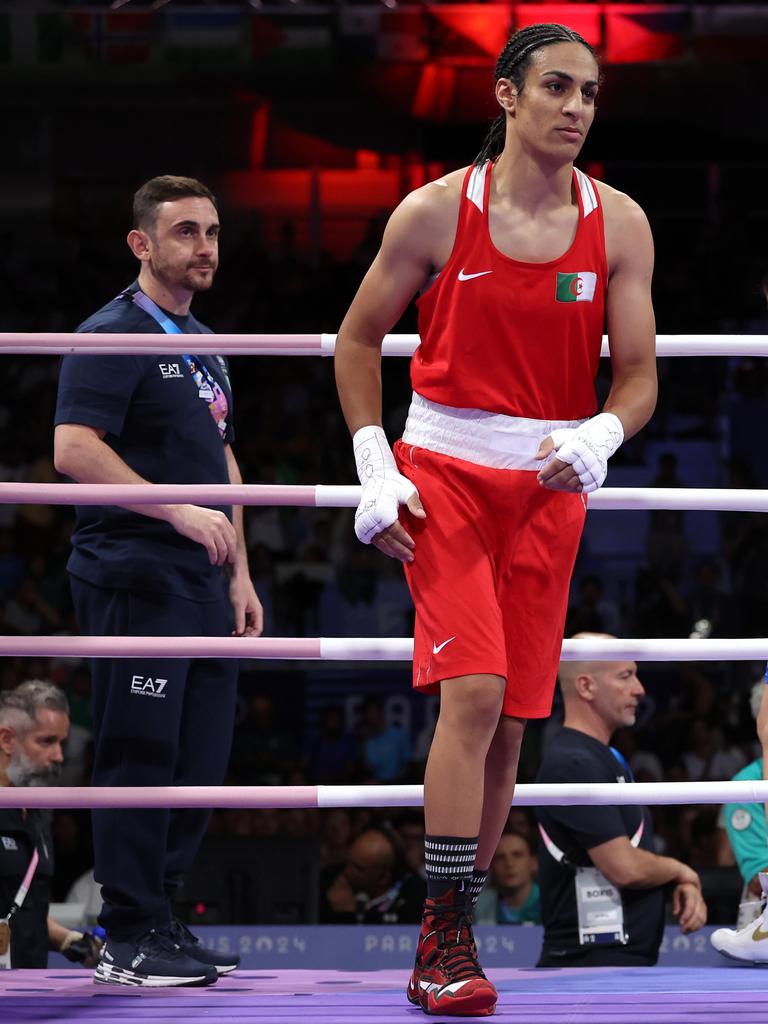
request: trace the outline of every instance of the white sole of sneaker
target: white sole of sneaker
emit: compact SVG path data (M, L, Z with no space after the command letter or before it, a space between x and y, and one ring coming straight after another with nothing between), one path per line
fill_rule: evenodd
M736 962L749 964L756 967L768 967L768 961L759 961L751 959L745 956L739 956L713 946L714 949L723 956Z
M94 976L94 983L101 984L115 984L132 987L199 987L211 984L216 980L204 975L189 977L162 976L143 975L124 969L107 965L102 961L96 969Z

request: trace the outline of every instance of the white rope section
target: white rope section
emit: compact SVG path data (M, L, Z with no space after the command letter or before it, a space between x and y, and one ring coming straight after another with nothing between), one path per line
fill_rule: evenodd
M145 334L5 333L0 333L0 353L11 354L180 354L189 351L189 340L184 336ZM336 334L227 334L195 336L194 349L199 355L212 354L277 356L333 356ZM658 356L745 356L768 357L768 336L750 335L658 335L656 352ZM384 337L383 352L385 356L411 356L420 342L417 334L391 334ZM604 336L602 351L604 357L609 355L608 340Z
M361 488L356 485L341 486L329 485L164 485L62 484L2 482L0 486L0 504L101 505L105 504L198 503L221 505L355 508L360 501ZM758 512L768 511L768 490L695 488L617 488L601 488L589 496L589 511L662 509Z
M371 785L367 786L311 786L137 787L0 787L0 807L55 809L60 808L185 808L202 807L225 808L250 808L419 807L423 805L423 787L419 785ZM768 803L768 781L732 782L554 784L521 784L515 788L514 806L673 805L743 803Z
M302 660L411 662L413 654L413 640L409 638L334 638L239 637L67 636L0 636L0 657L99 658L151 657L156 658L233 658L243 660ZM768 657L768 638L741 639L658 639L564 640L562 650L563 660L664 662L671 661L766 661Z

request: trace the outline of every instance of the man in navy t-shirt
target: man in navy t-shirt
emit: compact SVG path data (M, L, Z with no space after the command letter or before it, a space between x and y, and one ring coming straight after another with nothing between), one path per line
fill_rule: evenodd
M540 829L539 874L544 941L538 966L642 966L656 963L664 927L665 887L671 886L673 911L684 933L694 931L706 922L706 910L697 873L677 859L655 854L651 818L646 808L631 805L551 806L536 809ZM644 692L633 661L563 662L559 666L559 679L565 707L564 727L549 743L536 779L536 783L621 783L634 781L627 761L609 742L617 729L634 725L638 703ZM602 634L577 634L577 638L608 638Z
M256 636L262 632L262 609L249 577L241 508L157 504L78 507L68 568L80 628L88 635ZM221 357L198 357L190 338L190 353L154 356L65 356L61 364L55 431L55 468L81 483L138 484L215 484L243 482L233 453L232 398L227 361ZM92 666L95 725L94 786L216 785L223 781L230 749L236 699L237 659L189 659L180 648L178 658L93 659ZM102 885L104 908L100 919L108 938L96 981L132 985L204 985L236 967L239 958L207 950L172 914L171 899L196 853L208 819L208 810L103 810L93 812L96 880ZM217 267L219 224L215 198L200 181L164 175L147 182L134 196L134 225L127 242L141 266L137 281L78 327L78 332L198 334L211 333L190 314L192 296L211 287Z

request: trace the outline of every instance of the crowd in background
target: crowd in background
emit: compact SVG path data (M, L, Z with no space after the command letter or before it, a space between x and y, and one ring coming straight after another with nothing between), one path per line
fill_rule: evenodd
M653 512L633 558L620 560L627 586L618 591L613 583L611 557L590 557L589 529L610 530L612 519L594 519L588 528L586 553L576 566L566 632L605 631L622 637L765 636L768 626L768 519L763 514L722 513L708 545L695 544L696 520L677 512ZM412 608L399 566L356 542L351 511L250 508L245 519L252 575L265 608L266 634L287 636L411 636ZM350 678L349 693L359 697L354 710L349 702L328 703L313 717L275 702L269 667L245 671L229 781L243 784L421 782L429 725L413 735L392 717L386 700L366 695L366 678ZM611 464L628 469L642 486L682 486L700 483L687 460L687 442L703 442L717 457L717 486L768 487L768 468L744 445L744 412L764 408L768 387L764 360L661 360L661 402L655 419ZM246 483L353 483L349 441L336 401L331 360L317 358L234 358L236 450ZM746 694L759 666L745 664L676 665L642 674L649 695L638 727L617 738L639 780L727 780L757 754ZM371 260L380 223L352 259L342 263L303 257L293 244L291 229L285 230L281 251L266 252L259 244L258 223L227 223L222 237L222 272L211 294L194 307L198 317L218 331L335 331L364 269ZM115 233L97 230L85 215L80 233L66 232L55 246L45 246L42 231L7 237L1 271L2 330L68 330L126 285L133 277L130 261L115 242ZM0 634L76 634L65 567L72 521L71 509L46 505L0 506ZM384 811L237 810L215 813L210 826L212 835L309 837L316 842L323 879L344 863L353 842L373 826L388 826L399 836L409 868L416 875L423 873L420 814ZM3 402L0 404L0 476L5 481L57 481L51 453L58 361L52 357L4 357ZM659 330L768 332L757 280L743 293L743 302L727 319L720 298L701 292L699 304L690 303L685 266L695 260L696 247L677 252L677 274L660 279ZM64 782L88 783L91 720L86 663L0 658L0 689L32 677L50 678L66 689L73 715ZM701 870L719 864L719 836L715 808L655 809L658 834L665 850ZM87 813L59 812L53 824L58 860L54 896L62 899L72 882L90 865L90 837ZM406 359L385 360L386 430L396 438L410 401ZM531 726L522 758L521 782L532 781L539 753L554 729L552 722ZM514 810L513 832L533 838L532 818ZM415 329L411 312L398 327L405 332ZM606 391L605 367L597 389Z

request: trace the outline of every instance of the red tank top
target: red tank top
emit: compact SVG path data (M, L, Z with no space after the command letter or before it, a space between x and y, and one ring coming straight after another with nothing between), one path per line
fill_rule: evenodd
M420 344L411 362L412 389L427 399L445 405L537 419L570 420L591 416L596 410L594 383L600 357L607 273L602 209L596 186L588 176L574 168L574 185L579 207L578 227L571 247L560 257L546 263L519 262L499 251L490 238L488 215L492 162L469 168L463 186L456 237L450 257L432 285L417 299Z

